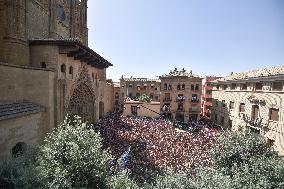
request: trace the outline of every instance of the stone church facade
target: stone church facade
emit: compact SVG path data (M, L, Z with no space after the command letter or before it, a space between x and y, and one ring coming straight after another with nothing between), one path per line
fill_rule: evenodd
M87 8L87 0L0 0L0 115L0 159L24 149L26 145L31 145L39 143L49 131L61 122L67 114L79 114L84 120L94 123L107 112L113 110L113 84L106 79L106 69L113 65L88 47Z

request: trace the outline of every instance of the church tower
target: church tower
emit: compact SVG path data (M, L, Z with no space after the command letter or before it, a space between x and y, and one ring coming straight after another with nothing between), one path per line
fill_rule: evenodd
M87 20L87 0L51 0L51 14L50 37L53 38L64 38L62 39L70 38L75 39L87 46L88 37Z
M27 16L26 18L27 6L26 1L20 0L0 0L0 62L16 64L21 65L29 65L29 49L27 41Z
M87 18L87 0L75 0L74 3L74 9L73 14L74 12L73 29L73 33L72 37L77 39L87 46L88 44L88 37Z
M0 62L12 64L30 66L29 53L29 40L36 39L75 39L87 46L88 42L87 13L87 0L0 0Z

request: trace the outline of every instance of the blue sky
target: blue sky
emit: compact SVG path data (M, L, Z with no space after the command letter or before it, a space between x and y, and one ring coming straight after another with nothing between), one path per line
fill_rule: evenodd
M224 76L232 72L239 72L258 68L284 64L284 0L88 0L88 7L89 46L113 64L114 66L107 70L107 77L116 81L123 75L137 77L148 77L152 78L167 73L176 67L180 69L193 70L193 73L201 75L215 75Z

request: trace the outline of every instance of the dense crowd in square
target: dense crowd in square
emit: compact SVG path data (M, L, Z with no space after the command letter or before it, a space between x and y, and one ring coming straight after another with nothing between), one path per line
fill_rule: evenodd
M145 118L134 116L123 116L117 113L111 113L97 123L95 127L100 130L103 139L104 147L110 148L111 152L117 160L130 148L129 159L126 167L132 171L140 171L147 175L147 169L161 171L171 169L185 171L189 173L196 165L210 165L212 162L208 155L208 151L215 143L216 138L218 134L218 129L211 127L210 122L202 121L193 125L190 124L190 127L195 127L195 130L187 131L174 128L175 123L162 119Z

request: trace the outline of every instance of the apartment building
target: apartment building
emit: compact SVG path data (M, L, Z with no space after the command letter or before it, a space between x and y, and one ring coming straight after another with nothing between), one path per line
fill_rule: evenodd
M139 78L132 78L134 77L127 78L121 77L120 80L120 90L121 96L123 99L127 98L131 99L135 99L139 97L140 95L144 94L148 95L151 99L152 101L156 101L159 102L160 100L160 81L159 79Z
M186 122L190 120L197 120L201 111L201 94L202 78L198 76L193 74L192 71L187 72L185 69L179 70L175 69L167 74L163 75L159 77L161 81L161 97L160 95L161 113L166 117L171 118L180 121Z
M114 88L114 92L113 97L114 101L113 105L114 103L114 111L121 111L123 107L123 100L124 100L121 94L120 85L120 83L118 82L113 82Z
M228 129L237 130L241 128L241 127L260 134L264 135L280 154L284 155L284 139L283 135L284 129L283 125L284 117L284 92L283 88L284 78L284 65L261 69L240 73L233 73L226 77L214 81L214 86L212 92L213 103L212 114L212 119L218 124Z
M202 90L201 107L202 115L207 117L209 118L211 117L212 103L212 92L213 86L211 82L212 81L213 81L220 78L221 77L211 76L206 76L206 77L202 79Z

